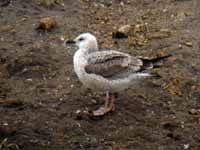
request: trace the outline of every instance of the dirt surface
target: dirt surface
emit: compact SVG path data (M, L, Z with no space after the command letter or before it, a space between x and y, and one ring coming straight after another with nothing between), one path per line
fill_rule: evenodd
M194 150L200 150L200 27L200 0L131 0L127 1L113 0L69 0L49 6L40 5L33 0L0 0L0 7L0 149L6 150L10 149L31 150L87 150ZM174 56L162 67L156 71L163 77L158 80L147 80L140 85L119 94L116 104L116 111L101 118L77 117L76 110L96 109L102 102L102 94L92 92L84 89L73 71L72 59L75 47L64 48L62 38L73 38L82 32L90 32L97 36L101 48L110 48L133 54L152 57L162 54L170 54ZM131 25L145 27L135 35L122 39L113 39L111 34L123 25ZM54 17L58 24L55 28L49 31L36 30L39 20L49 16ZM167 36L162 34L168 32ZM148 39L146 35L150 35Z

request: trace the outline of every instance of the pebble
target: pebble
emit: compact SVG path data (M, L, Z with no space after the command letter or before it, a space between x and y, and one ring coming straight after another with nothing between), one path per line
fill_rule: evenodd
M64 36L61 36L60 39L62 41L66 40L65 39Z
M200 114L200 109L190 109L189 112L190 114L195 115Z
M4 126L8 126L8 123L3 123Z
M32 82L34 80L30 78L29 78L25 80Z
M178 46L179 49L182 49L183 47L180 43Z
M185 42L185 45L191 47L193 46L193 43L191 42Z
M117 39L128 38L128 36L132 30L134 28L130 25L125 25L123 26L122 26L116 31L112 33L112 38Z
M179 21L183 21L186 17L186 13L182 11L180 12L178 12L177 17L177 18Z
M170 36L170 34L166 32L161 32L163 31L159 32L155 32L147 33L147 37L150 39L157 39L166 38Z
M49 30L57 26L57 23L54 17L48 17L40 19L39 24L37 28L38 29Z
M189 144L185 144L183 145L184 149L185 150L189 149L190 145Z
M128 34L129 34L132 29L133 29L131 25L125 25L121 27L118 29L118 32L120 32L127 35Z
M81 113L81 110L75 110L77 111L74 113L79 114Z

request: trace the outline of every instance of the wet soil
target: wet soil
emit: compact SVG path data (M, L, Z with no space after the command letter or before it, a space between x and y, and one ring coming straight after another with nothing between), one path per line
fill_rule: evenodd
M100 0L66 0L62 5L58 4L47 6L40 5L33 0L0 0L0 7L0 149L6 150L10 149L31 150L59 150L63 149L76 150L179 150L200 150L200 46L200 0L132 0L126 1L114 0L110 1ZM83 32L90 32L97 36L101 48L112 48L135 55L147 56L151 57L164 53L173 55L169 62L156 71L163 77L159 79L146 80L141 84L119 94L115 111L101 118L77 117L76 110L96 109L102 102L102 94L92 92L83 88L73 70L72 58L74 53L75 47L63 47L62 37L67 39L72 38ZM112 39L112 33L120 27L127 24L134 25L145 25L147 30L138 32L146 32L151 33L163 31L171 32L169 36L153 36L146 40L143 33L133 37L122 39ZM39 20L49 16L55 17L59 25L50 31L36 30Z

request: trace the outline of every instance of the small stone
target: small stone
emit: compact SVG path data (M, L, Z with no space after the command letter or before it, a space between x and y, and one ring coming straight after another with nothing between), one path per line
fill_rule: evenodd
M93 99L90 101L94 104L96 104L98 102L94 99Z
M82 120L83 118L83 112L80 110L76 110L75 115L76 113L76 119L78 120Z
M65 39L64 36L61 36L60 39L62 41L66 40Z
M129 35L133 28L133 26L129 25L123 25L125 26L121 26L116 32L113 32L112 37L118 39L124 38L128 38Z
M185 42L185 45L191 47L193 46L193 43L191 42Z
M200 114L200 109L192 109L188 111L190 112L189 113L193 115L195 115Z
M74 113L79 114L81 113L81 110L75 110L77 111Z
M4 122L6 123L3 123L4 126L8 126L8 123Z
M147 37L150 39L157 39L166 38L170 36L170 33L169 32L157 31L159 32L155 32L147 33Z
M177 13L177 18L179 21L183 21L186 17L186 13L182 11Z
M123 25L125 26L121 26L118 31L121 32L128 34L126 33L130 32L131 28L131 25Z
M89 143L90 141L91 145L96 146L98 145L98 142L97 138L93 137L92 136L89 140Z
M58 85L58 89L62 89L63 87L63 85Z
M120 2L120 5L123 6L124 6L124 2Z
M134 30L135 34L137 32L144 32L145 30L145 26L149 24L147 23L143 24L136 24Z
M39 24L37 28L38 29L50 30L51 29L57 26L57 23L54 17L45 17L47 18L42 18L39 22Z
M183 46L180 44L179 43L178 48L182 49Z
M164 14L166 11L167 13L167 9L163 9Z
M185 144L183 145L184 149L185 150L189 149L190 144L189 146L189 144Z
M32 82L34 80L30 78L25 80Z

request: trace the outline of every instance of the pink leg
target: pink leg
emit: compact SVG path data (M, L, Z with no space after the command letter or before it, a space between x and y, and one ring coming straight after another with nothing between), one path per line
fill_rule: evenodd
M109 112L114 110L114 95L111 95L110 97L109 92L106 92L106 97L104 106L102 106L98 109L94 111L93 110L93 115L96 116L102 116L108 113Z

